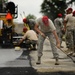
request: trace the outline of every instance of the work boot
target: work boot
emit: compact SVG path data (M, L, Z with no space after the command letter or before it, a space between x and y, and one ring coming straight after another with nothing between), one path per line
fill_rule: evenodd
M72 56L75 57L75 53L73 53Z
M59 63L58 58L54 59L56 60L55 65L59 65Z
M69 47L68 50L64 51L68 54L72 53L72 51Z
M38 57L38 59L36 63L37 64L41 64L41 57Z
M67 55L71 55L72 57L73 53L74 52L68 52Z

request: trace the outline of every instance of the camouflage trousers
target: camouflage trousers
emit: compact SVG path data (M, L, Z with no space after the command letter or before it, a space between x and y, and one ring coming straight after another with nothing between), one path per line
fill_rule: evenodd
M58 37L59 37L60 42L60 46L62 43L62 39L63 35L61 31L59 32L57 32Z
M68 27L66 30L66 44L67 48L68 48L74 51L75 53L74 47L75 49L75 28Z

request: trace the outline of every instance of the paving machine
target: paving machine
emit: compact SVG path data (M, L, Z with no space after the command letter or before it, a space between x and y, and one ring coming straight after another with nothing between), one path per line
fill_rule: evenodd
M14 26L13 20L17 18L18 16L18 5L15 5L15 3L10 1L9 3L8 0L0 0L0 47L3 48L12 48L16 46L17 46L17 41L18 43L19 39L21 39L23 35L16 34L16 32L14 30L15 24ZM27 43L26 40L24 41L23 42L20 46L20 47L29 49L32 48L33 48L33 47L32 43Z
M9 47L13 47L13 32L15 32L13 31L14 29L13 29L14 28L13 20L16 19L18 17L18 5L15 5L15 3L10 1L9 3L8 0L0 0L0 47L7 48L8 47L9 48ZM6 18L8 16L8 18L12 17L12 19L11 20L7 20L7 18ZM8 22L11 24L7 26ZM10 26L11 25L11 26Z

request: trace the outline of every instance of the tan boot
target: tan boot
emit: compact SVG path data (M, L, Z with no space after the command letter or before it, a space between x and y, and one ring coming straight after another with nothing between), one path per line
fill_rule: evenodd
M41 64L41 57L38 57L38 59L36 63L37 64Z
M59 63L58 58L54 59L56 60L55 65L59 65Z
M75 53L73 53L72 56L75 57Z

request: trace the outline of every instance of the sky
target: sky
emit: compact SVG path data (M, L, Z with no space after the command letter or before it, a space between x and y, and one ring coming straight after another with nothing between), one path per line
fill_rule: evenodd
M11 1L15 3L15 5L18 5L18 18L14 20L16 21L21 22L22 22L22 19L23 18L28 15L29 14L31 14L37 17L37 18L43 15L40 13L41 5L43 1L44 0L9 0L7 1ZM25 12L25 16L24 16L23 12ZM20 14L22 14L22 17L21 16Z

